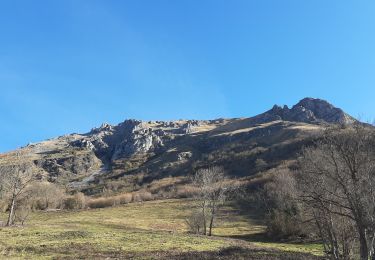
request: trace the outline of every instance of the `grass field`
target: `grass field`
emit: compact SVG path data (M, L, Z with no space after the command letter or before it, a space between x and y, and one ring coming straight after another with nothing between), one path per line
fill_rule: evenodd
M164 200L139 203L135 203L111 208L76 211L38 212L32 214L26 226L22 227L0 228L0 259L103 259L107 258L120 259L166 259L207 259L219 257L223 259L306 259L315 257L301 254L306 253L318 256L322 254L321 247L316 244L292 244L274 243L262 240L257 241L257 236L265 230L260 221L247 214L241 214L229 205L222 209L222 216L213 232L214 237L206 237L188 234L186 230L185 219L193 206L190 200Z

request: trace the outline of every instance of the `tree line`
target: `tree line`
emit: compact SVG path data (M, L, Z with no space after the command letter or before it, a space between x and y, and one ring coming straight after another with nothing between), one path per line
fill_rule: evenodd
M291 170L284 168L275 172L273 180L269 182L258 192L256 196L265 212L269 232L277 236L289 236L294 235L318 237L323 244L325 252L330 259L359 259L364 260L375 259L375 133L374 128L359 124L352 126L338 126L327 129L313 144L303 149L295 169Z

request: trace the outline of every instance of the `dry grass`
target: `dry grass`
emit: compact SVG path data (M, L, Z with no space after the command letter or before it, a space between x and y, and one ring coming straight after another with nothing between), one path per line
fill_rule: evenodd
M224 259L255 259L265 255L274 257L262 259L282 259L282 256L299 256L291 259L306 259L313 256L301 255L301 251L321 255L321 249L319 245L290 244L274 243L262 241L255 242L248 242L251 237L263 231L264 227L249 215L240 214L237 210L229 206L223 208L221 216L214 231L215 237L205 237L187 234L185 220L194 206L190 200L163 200L129 204L110 208L73 211L45 212L35 212L26 227L0 228L1 241L0 246L0 258L11 259L125 259L133 258L142 259L168 258L173 259L214 259L218 256L223 255ZM282 253L291 251L296 253Z
M140 202L153 200L153 196L150 192L146 191L138 191L136 192L120 194L115 196L102 197L98 198L88 198L86 204L87 208L103 208L126 204L133 202Z

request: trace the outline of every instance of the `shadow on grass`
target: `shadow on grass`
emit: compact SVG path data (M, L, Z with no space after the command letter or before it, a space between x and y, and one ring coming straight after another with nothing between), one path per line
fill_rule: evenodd
M270 260L274 260L278 259L285 260L313 260L324 259L319 257L308 254L300 253L287 252L275 251L271 249L248 248L238 247L228 247L218 251L214 252L193 252L179 253L171 255L166 255L159 258L162 259L175 259L179 260L198 259L206 260L211 259L223 259L227 260L242 259L246 259L253 260L251 259Z
M266 231L264 217L260 211L250 206L234 202L229 205L236 211L237 215L243 217L245 221L249 222L250 226L264 226L259 230L249 230L249 232L222 236L223 237L254 243L262 243L270 245L275 244L275 249L280 247L280 245L285 245L286 248L289 245L294 246L299 245L299 247L306 247L306 252L311 248L312 244L318 244L322 241L313 240L305 237L280 237L270 236Z
M266 233L253 233L255 234L251 234L235 235L227 236L225 237L236 239L243 240L247 242L265 242L269 243L274 242L281 242L269 237Z
M281 243L286 245L289 244L298 245L296 244L302 245L314 243L321 243L321 241L317 240L313 240L309 239L307 240L303 238L289 238L285 239L275 238L270 237L267 233L254 233L254 234L234 235L230 236L226 236L226 237L236 239L243 240L247 242L252 242L273 243Z
M254 259L267 260L275 260L279 259L284 260L322 260L323 258L301 253L295 253L275 251L266 249L250 248L246 248L233 246L224 248L218 251L192 251L186 252L176 251L155 251L150 254L150 252L141 252L123 251L122 249L102 250L95 245L90 243L72 243L68 245L53 246L49 245L43 245L24 248L19 248L15 247L6 249L8 253L13 253L22 251L24 253L28 253L35 257L38 256L52 256L56 259L154 259L159 260L163 259L168 260L185 260L196 259L200 260L219 259L226 260L243 259L256 260Z

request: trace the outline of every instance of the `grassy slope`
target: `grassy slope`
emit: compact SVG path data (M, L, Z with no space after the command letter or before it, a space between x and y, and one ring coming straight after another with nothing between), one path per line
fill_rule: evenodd
M263 227L249 216L237 214L232 207L223 208L223 216L218 222L218 226L214 231L215 237L210 238L186 234L185 218L189 213L193 203L187 200L165 200L130 204L119 207L71 212L43 212L33 213L26 227L0 228L0 257L5 258L36 258L40 259L61 258L83 258L87 259L100 258L150 258L165 257L187 259L197 257L197 251L200 258L211 258L215 252L232 255L238 253L237 258L248 256L249 252L256 255L255 259L265 255L277 256L281 253L270 249L264 250L257 247L261 247L298 252L305 252L317 255L322 254L319 245L311 245L285 244L265 242L249 242L245 239L251 239L252 235L264 231ZM234 248L241 248L242 251L230 252Z

